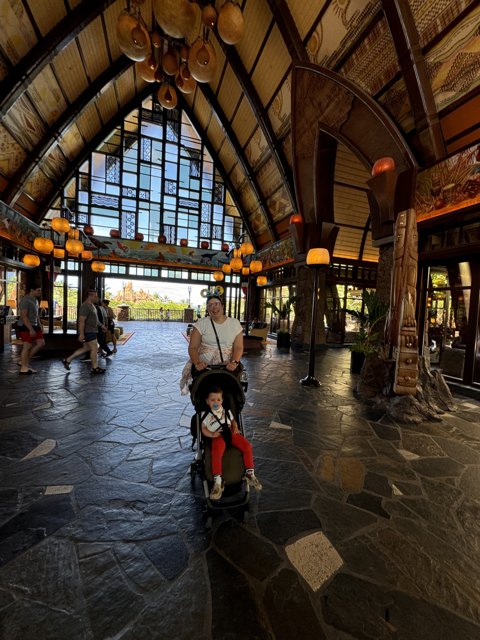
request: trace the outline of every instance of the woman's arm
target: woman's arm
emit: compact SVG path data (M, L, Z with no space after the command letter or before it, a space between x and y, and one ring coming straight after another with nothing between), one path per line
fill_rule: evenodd
M189 356L195 367L199 372L207 367L207 364L200 359L199 354L199 348L201 344L202 340L202 336L198 330L194 326L190 335L188 351Z
M231 358L226 367L230 371L234 371L237 367L243 353L244 348L243 345L243 331L236 336L232 346L232 353Z

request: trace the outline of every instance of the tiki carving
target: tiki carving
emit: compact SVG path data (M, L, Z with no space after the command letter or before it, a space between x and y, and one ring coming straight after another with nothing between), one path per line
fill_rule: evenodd
M416 219L414 208L399 213L395 226L394 261L389 314L387 320L385 330L385 341L390 346L395 362L394 393L401 395L416 395L416 389L418 377L418 341L415 316L416 300L416 290L418 255L418 241Z

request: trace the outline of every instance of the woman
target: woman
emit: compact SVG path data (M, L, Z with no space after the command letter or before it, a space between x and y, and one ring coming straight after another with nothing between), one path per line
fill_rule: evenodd
M189 360L184 368L180 384L182 395L187 395L192 378L191 373L192 363L196 371L202 371L210 364L216 364L225 363L226 369L231 372L235 371L239 364L243 351L243 330L239 320L225 316L222 300L219 295L213 294L207 297L206 309L208 315L195 323L191 332L188 351L189 355Z

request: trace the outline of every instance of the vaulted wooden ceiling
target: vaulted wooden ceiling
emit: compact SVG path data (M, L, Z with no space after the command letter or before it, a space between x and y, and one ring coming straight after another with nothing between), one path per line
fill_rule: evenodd
M294 61L312 62L343 75L369 94L384 109L409 144L420 167L427 166L479 140L480 84L480 9L474 0L406 0L400 3L389 0L241 0L246 33L236 46L226 46L214 33L211 39L219 62L213 82L199 85L193 94L182 97L184 107L219 162L241 212L258 246L266 246L288 234L288 219L296 208L291 156L291 68ZM127 5L126 0L1 0L0 9L0 199L39 222L58 197L59 188L67 182L77 165L152 88L137 75L134 64L121 52L116 39L116 18ZM367 197L368 169L345 146L338 145L332 188L335 221L340 227L337 255L345 258L376 260L376 250L367 240L370 209ZM142 15L150 31L155 27L151 0L141 5ZM215 5L219 11L225 0L218 0Z

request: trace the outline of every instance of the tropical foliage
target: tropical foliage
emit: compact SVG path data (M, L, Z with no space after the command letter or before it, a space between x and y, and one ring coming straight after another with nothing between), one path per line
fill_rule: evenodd
M380 300L375 291L364 290L362 297L363 302L362 311L346 310L350 315L358 320L359 324L359 329L350 348L353 351L367 355L377 353L379 349L380 343L379 325L386 317L389 308L388 304Z

